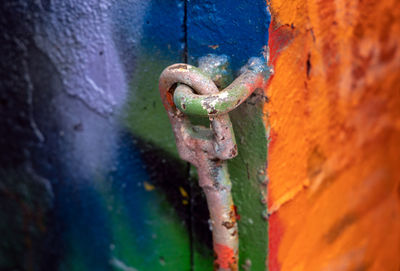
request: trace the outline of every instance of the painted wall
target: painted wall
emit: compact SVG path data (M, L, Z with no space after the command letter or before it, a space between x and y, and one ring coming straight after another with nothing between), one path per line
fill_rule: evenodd
M0 2L0 58L0 166L0 270L210 270L212 263L207 209L193 170L178 159L169 122L159 99L157 84L159 73L169 64L187 61L195 65L198 57L208 53L228 54L235 72L251 57L265 53L268 40L274 74L263 98L244 105L231 115L238 138L240 156L229 162L235 201L240 215L241 269L262 271L266 263L271 270L399 270L400 240L400 180L397 171L400 150L399 43L400 31L399 10L397 1L358 1L270 0L270 9L273 19L268 37L269 16L264 1L170 1L104 0L98 1L54 0ZM268 175L268 213L265 206L266 126L270 128ZM269 242L266 236L269 222ZM260 107L265 101L263 113Z
M264 107L269 116L270 134L268 174L269 178L268 205L270 218L269 271L286 270L400 270L400 176L398 167L400 160L400 71L400 18L398 1L326 1L304 0L288 1L270 0L272 19L270 30L271 63L275 69L266 93L271 101Z
M260 96L254 96L230 114L238 146L238 156L228 162L228 168L232 183L232 191L234 203L240 216L238 221L239 241L239 265L242 270L264 270L267 257L268 240L267 236L266 203L264 199L266 188L266 170L267 142L266 128L263 121L264 116L262 110L264 99ZM196 66L198 58L207 54L223 54L229 57L230 67L235 79L240 68L246 64L249 58L262 56L265 52L268 41L268 30L270 18L265 1L244 0L228 1L207 1L193 0L187 2L187 42L188 62ZM212 270L210 266L203 270Z
M211 53L229 55L235 74L249 57L262 55L268 40L269 15L264 1L237 1L233 4L221 1L109 0L49 0L9 1L0 2L0 117L0 231L3 236L0 240L0 270L175 270L210 270L213 260L208 215L205 199L198 187L195 171L178 158L170 124L159 97L158 80L161 71L170 64L187 61L195 65L198 57ZM229 168L234 185L234 194L241 217L239 224L241 232L241 265L244 269L264 269L267 255L267 228L265 199L266 132L262 117L262 99L253 99L252 104L245 105L232 116L239 141L240 156L230 162Z
M157 93L157 79L163 67L182 60L183 8L181 1L123 1L42 1L1 1L1 76L0 87L1 107L0 144L1 148L0 211L0 227L3 237L0 242L0 270L149 270L166 270L189 269L191 264L190 238L188 233L189 209L182 204L180 189L188 189L186 166L176 167L176 160L141 134L133 132L130 123L143 121L139 118L131 122L126 115L129 100L136 94L137 81L145 82L144 92L153 89ZM148 79L139 73L143 59L159 66ZM159 19L161 13L176 14L161 24ZM173 146L170 128L166 126L165 133L169 146ZM147 59L144 52L148 47L154 58ZM173 175L176 182L164 182ZM167 120L164 112L160 111L159 117ZM164 44L155 43L163 38ZM169 184L157 186L157 182Z

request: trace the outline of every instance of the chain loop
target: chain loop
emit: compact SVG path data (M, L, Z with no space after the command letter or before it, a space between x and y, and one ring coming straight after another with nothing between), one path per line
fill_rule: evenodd
M189 115L206 116L216 116L228 113L233 110L246 100L257 88L263 88L270 73L263 59L259 58L251 58L241 75L222 91L218 92L210 92L209 94L205 95L199 91L200 89L196 83L200 81L198 76L199 72L191 74L197 79L195 84L192 80L182 82L192 87L193 91L189 89L178 89L175 91L173 96L176 107L182 112ZM194 71L196 68L192 67Z
M235 207L232 200L231 185L226 160L231 159L237 155L237 147L231 121L227 113L235 108L251 95L255 89L264 87L268 72L260 59L252 59L246 70L230 85L220 92L215 84L202 70L187 64L175 64L168 67L163 71L160 77L159 86L161 97L174 131L177 147L181 158L196 166L199 178L199 184L205 193L210 214L210 219L213 230L213 241L216 258L215 262L219 271L231 270L238 271L239 251L238 229L236 219ZM201 126L191 124L188 115L209 116L211 124L211 129Z
M197 68L187 64L175 64L168 67L161 73L159 86L161 97L171 122L175 135L179 153L183 159L195 165L197 164L194 154L201 150L206 152L209 159L218 159L225 160L233 158L237 155L237 147L231 122L227 114L210 118L212 131L208 131L202 127L197 126L193 127L185 114L174 105L173 98L174 92L191 92L192 88L199 93L203 95L215 94L218 93L218 89L212 80L204 74Z

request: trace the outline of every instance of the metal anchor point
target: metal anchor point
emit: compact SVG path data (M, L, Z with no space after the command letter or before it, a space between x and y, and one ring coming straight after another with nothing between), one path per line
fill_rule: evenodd
M258 58L252 58L240 76L220 92L216 84L223 88L229 80L228 61L226 56L209 55L200 59L200 68L185 64L175 64L168 67L162 72L159 82L159 88L161 97L171 123L180 157L194 165L197 169L199 178L199 184L202 188L206 196L213 232L213 245L216 258L214 264L216 270L238 270L238 254L239 248L238 229L236 219L236 209L233 203L231 192L231 185L226 160L234 158L238 153L234 133L230 119L227 113L238 106L258 88L263 88L269 74L265 60ZM211 123L211 128L191 124L188 115L208 116Z

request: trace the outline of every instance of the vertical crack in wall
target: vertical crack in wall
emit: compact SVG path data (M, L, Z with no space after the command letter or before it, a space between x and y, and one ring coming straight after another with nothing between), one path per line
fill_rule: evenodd
M194 236L193 230L194 232L193 225L193 208L192 199L193 201L192 194L192 181L190 176L191 164L187 162L187 168L186 172L187 178L190 182L189 187L190 187L189 192L189 207L188 205L189 213L189 226L188 224L189 231L189 235L190 255L190 271L194 271L194 247L193 234ZM188 27L187 23L188 9L188 0L183 0L184 2L184 7L183 28L184 40L183 55L183 59L184 63L188 63Z
M187 23L188 9L188 0L184 0L184 15L183 22L184 40L184 49L183 54L184 62L187 63L188 61L188 27Z
M189 234L190 256L190 271L194 271L194 243L193 237L194 235L193 230L194 232L193 225L193 206L192 202L193 198L192 188L193 184L190 175L191 168L191 164L187 163L186 177L188 181L190 181L188 194L189 198L189 207L188 205L189 213L189 218L188 222ZM184 43L183 48L183 59L184 63L188 63L188 27L187 23L188 9L188 0L183 0L184 7L183 28L184 39L183 40Z

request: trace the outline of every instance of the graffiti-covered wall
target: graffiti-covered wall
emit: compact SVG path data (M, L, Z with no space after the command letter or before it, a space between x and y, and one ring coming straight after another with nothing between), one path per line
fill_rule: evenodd
M269 15L265 1L235 1L234 5L220 1L104 0L99 1L53 0L6 1L0 3L0 74L0 230L3 236L0 241L0 270L210 270L213 263L209 217L204 196L198 186L195 169L178 158L171 126L159 97L158 80L162 70L173 63L186 62L196 65L199 57L210 53L228 56L234 78L250 57L265 55L268 38ZM236 134L240 137L239 156L229 164L238 210L241 214L241 267L265 268L267 253L267 217L265 200L266 130L263 122L262 101L243 105L232 117Z
M1 164L0 209L2 238L0 242L0 270L145 270L150 263L152 270L177 270L178 266L189 266L190 260L187 207L183 205L179 188L188 190L186 167L181 163L183 170L167 166L177 164L172 136L159 102L147 101L142 104L161 111L152 120L134 116L130 119L129 101L134 101L138 84L146 91L152 89L157 93L157 80L163 66L182 60L183 6L180 1L99 1L2 1L1 6L1 137ZM156 142L144 136L152 130L139 127L143 134L135 133L133 126L152 121L154 126L165 125ZM175 177L177 182L164 188L155 187L155 182L166 179L162 175ZM156 68L144 71L138 69L143 61L151 61ZM172 19L159 20L163 13L176 15ZM175 211L176 202L180 202L179 211Z

